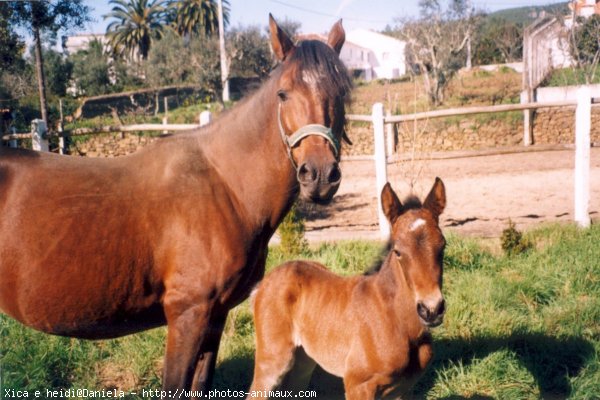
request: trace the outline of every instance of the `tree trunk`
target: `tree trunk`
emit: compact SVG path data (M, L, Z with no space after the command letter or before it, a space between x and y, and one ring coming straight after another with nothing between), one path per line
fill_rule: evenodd
M39 93L41 112L41 116L48 126L48 116L46 94L45 86L46 88L45 76L43 66L42 46L41 44L39 28L34 26L33 29L34 37L34 41L36 64L36 68L38 83Z
M470 33L467 39L467 52L466 69L469 70L472 68L472 55L471 38Z

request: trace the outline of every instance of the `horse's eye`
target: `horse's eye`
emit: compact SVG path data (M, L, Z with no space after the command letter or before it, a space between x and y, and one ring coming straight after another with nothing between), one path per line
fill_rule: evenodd
M393 251L396 257L401 258L401 254L400 250L399 250L395 248L394 247Z
M277 95L281 101L286 101L288 98L287 92L284 90L278 90L277 93Z

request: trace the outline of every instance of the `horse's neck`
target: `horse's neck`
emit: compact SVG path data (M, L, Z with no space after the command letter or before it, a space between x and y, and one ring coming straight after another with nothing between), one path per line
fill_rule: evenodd
M275 229L289 208L297 192L297 184L292 166L279 133L276 116L277 102L275 92L270 86L273 82L267 82L258 92L231 110L213 125L207 133L208 140L203 143L205 154L242 206L247 210L247 216L252 225L265 226Z
M395 265L396 261L390 252L386 258L381 268L374 277L374 283L384 298L390 299L390 304L397 321L402 324L404 329L408 329L408 327L416 327L415 332L409 332L409 336L416 336L420 334L422 330L416 311L416 307L413 290L408 284L400 268Z

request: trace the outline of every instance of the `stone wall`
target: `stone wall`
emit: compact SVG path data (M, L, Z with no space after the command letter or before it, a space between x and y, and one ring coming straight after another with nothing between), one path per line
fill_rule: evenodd
M80 155L90 157L114 157L126 155L136 151L157 139L157 137L127 133L111 133L77 138L70 144L69 149L71 154Z
M536 111L534 119L534 131L533 135L535 144L573 144L575 137L575 107L560 109L540 109ZM591 143L600 143L600 107L594 106L592 110L591 139Z
M509 114L498 114L499 118L494 118L492 114L488 114L483 117L455 117L451 119L444 119L425 121L419 121L415 130L412 122L397 125L398 137L397 151L404 153L414 150L421 152L432 152L458 150L474 150L519 145L523 145L523 124L521 112L513 112ZM573 144L575 132L575 107L560 109L540 109L535 113L534 120L533 136L534 144ZM351 123L347 132L354 143L353 147L344 145L344 155L356 155L373 154L373 134L371 124L361 123ZM600 107L595 105L592 109L592 120L591 143L600 143Z
M419 121L415 129L414 124L410 122L395 125L398 137L397 152L404 153L414 150L420 152L432 152L456 150L472 150L497 147L514 146L522 143L523 135L523 126L522 119L519 115L505 116L495 119L488 116L484 117L455 118L424 121ZM371 124L357 123L352 123L348 130L349 137L353 142L354 146L344 146L344 155L356 155L373 154L373 134Z

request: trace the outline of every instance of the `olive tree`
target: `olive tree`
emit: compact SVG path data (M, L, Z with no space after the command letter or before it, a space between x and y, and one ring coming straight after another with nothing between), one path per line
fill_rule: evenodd
M444 9L438 0L421 0L419 4L420 8L420 17L416 19L409 19L397 20L399 27L394 31L394 35L405 41L408 60L417 67L419 73L423 75L425 90L430 101L434 106L443 103L445 90L455 72L465 65L466 58L463 52L472 37L475 30L475 22L472 17L472 13L463 0L451 0Z

